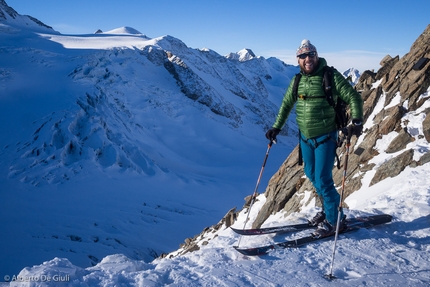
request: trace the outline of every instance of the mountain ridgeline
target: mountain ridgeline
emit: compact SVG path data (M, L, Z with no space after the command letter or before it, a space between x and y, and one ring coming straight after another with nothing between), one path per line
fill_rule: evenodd
M4 47L4 52L30 58L36 53L39 57L30 64L28 70L33 69L35 74L42 75L47 79L63 73L70 88L64 93L76 98L73 108L53 111L34 122L34 129L26 142L9 143L16 146L17 157L10 166L9 177L37 186L65 181L84 171L87 164L104 169L113 168L121 172L127 170L148 176L175 170L164 161L168 156L161 149L172 150L178 145L164 145L154 133L154 123L156 118L170 119L173 124L184 109L189 109L190 117L203 117L239 134L255 138L262 135L275 118L280 100L291 78L298 71L297 66L288 65L278 59L258 57L249 49L223 56L209 49L195 49L187 47L182 41L169 35L151 39L134 29L128 27L104 33L100 30L94 34L75 38L84 41L110 35L127 37L139 40L143 44L133 49L120 48L68 50L51 44L44 45L51 48L38 48L16 49L9 45ZM34 43L47 43L59 33L31 16L21 16L3 0L0 4L0 21L5 24L2 29L6 34L15 35L30 30L47 33L44 37L29 33L27 45ZM292 123L283 131L283 135L294 135L298 132ZM60 72L54 69L57 60L64 63ZM181 126L185 135L194 128ZM155 151L156 144L160 149ZM63 40L68 38L57 36Z
M5 0L0 0L0 22L10 21L20 26L27 26L31 27L35 31L43 31L53 33L57 33L51 27L45 24L39 20L31 16L27 15L21 15L6 3Z

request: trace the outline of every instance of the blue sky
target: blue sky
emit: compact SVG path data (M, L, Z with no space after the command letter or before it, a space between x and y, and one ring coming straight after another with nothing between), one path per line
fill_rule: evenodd
M296 64L295 51L302 39L307 38L318 48L319 56L327 59L329 65L333 65L341 71L354 67L362 72L366 69L379 69L379 62L386 54L403 56L429 23L430 0L399 1L380 1L358 0L342 1L338 0L310 1L265 0L261 1L219 0L206 1L182 0L90 0L59 1L55 0L6 0L18 13L35 17L63 34L89 34L99 29L106 31L125 26L132 27L152 38L168 35L181 39L187 46L194 48L209 48L223 55L246 48L252 49L257 56L277 57L289 64Z

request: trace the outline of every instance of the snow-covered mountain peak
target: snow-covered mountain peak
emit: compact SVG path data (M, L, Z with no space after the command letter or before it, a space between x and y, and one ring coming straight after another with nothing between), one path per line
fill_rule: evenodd
M226 55L226 58L234 60L237 60L241 62L247 61L252 59L257 58L253 51L251 49L247 49L245 48L236 53L228 53L230 54Z
M124 34L139 35L143 35L141 32L131 27L125 26L124 27L120 27L106 32L103 32L103 34Z
M243 49L238 52L239 57L239 61L246 61L255 58L256 56L252 50L250 49Z
M3 21L8 19L9 18L15 19L19 14L11 7L4 1L6 0L0 0L0 21Z
M164 35L164 36L153 38L154 42L154 44L160 47L162 47L162 49L166 51L170 51L174 53L177 53L184 52L191 49L183 42L183 41L170 35Z
M18 28L19 30L24 29L32 30L36 32L51 33L58 33L57 31L53 30L53 28L47 25L35 18L31 16L25 15L21 15L11 7L7 4L5 0L0 0L0 24L2 24L0 31L13 32Z
M352 67L352 68L349 69L342 73L345 78L349 80L349 82L355 85L360 77L360 72L356 69Z

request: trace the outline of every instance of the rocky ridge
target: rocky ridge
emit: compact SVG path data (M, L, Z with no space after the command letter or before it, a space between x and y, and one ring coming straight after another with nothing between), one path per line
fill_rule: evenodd
M8 21L8 24L14 23L19 26L24 25L30 25L44 29L47 29L51 31L49 32L55 32L52 28L34 17L27 15L21 15L11 7L7 4L5 0L0 0L0 22L7 21Z

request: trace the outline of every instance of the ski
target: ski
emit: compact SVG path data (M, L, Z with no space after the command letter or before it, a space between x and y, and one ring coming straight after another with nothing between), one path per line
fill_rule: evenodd
M278 249L299 247L309 243L330 238L334 236L334 234L326 237L318 238L312 236L312 235L296 239L264 246L251 248L239 248L238 246L234 246L235 249L242 254L250 256L254 256L263 255L274 249ZM375 215L359 217L347 219L347 228L341 231L340 234L355 231L361 228L369 228L374 226L391 222L393 216L386 214L379 215Z
M274 233L284 233L288 232L299 231L304 229L315 228L308 223L300 223L302 224L297 224L281 226L273 227L262 228L252 229L238 229L231 227L230 228L235 232L241 235L246 235L244 236L253 235L258 235Z

